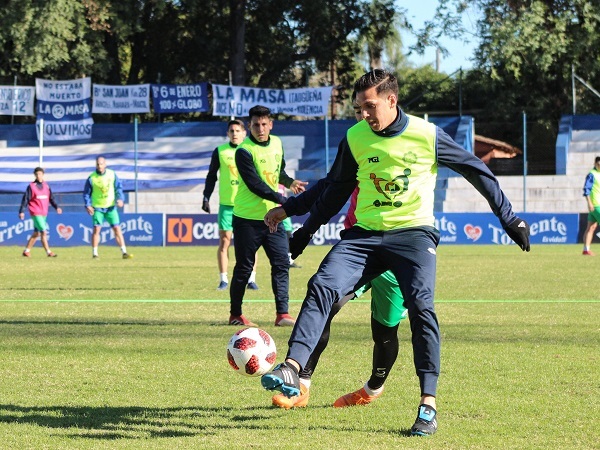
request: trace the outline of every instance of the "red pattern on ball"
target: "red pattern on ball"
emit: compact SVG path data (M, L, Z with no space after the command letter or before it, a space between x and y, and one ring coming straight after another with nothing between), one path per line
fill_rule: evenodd
M248 375L252 375L256 373L260 368L259 358L255 355L253 355L250 360L246 363L245 370L245 371Z
M274 352L270 352L265 358L266 361L271 364L275 364L274 363L276 359L276 353Z
M258 329L258 332L261 337L266 345L269 346L271 345L271 339L270 335L263 330L262 329Z
M239 368L235 362L234 359L229 350L227 350L227 355L228 361L231 367L235 370L239 370Z
M233 347L242 351L244 351L251 348L256 347L257 343L256 341L247 337L242 337L235 342Z

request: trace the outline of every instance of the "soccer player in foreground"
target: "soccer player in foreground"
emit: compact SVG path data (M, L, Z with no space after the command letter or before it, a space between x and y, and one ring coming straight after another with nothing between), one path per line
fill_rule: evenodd
M417 417L411 429L411 435L423 436L435 434L437 427L437 386L440 368L440 332L434 306L436 251L440 233L434 226L433 203L438 164L443 164L465 177L486 199L505 231L523 251L529 251L529 225L515 215L496 178L482 161L460 147L440 128L419 118L406 115L398 106L398 82L391 73L378 68L365 74L355 83L356 101L364 119L349 129L339 146L335 161L326 179L327 186L311 210L311 215L330 218L340 210L358 183L359 191L356 210L357 222L330 251L308 284L308 291L290 338L286 360L261 377L263 388L277 390L289 397L300 394L298 373L306 364L321 335L333 304L349 292L389 269L394 273L404 297L410 320L415 369L419 379L421 395L417 410ZM302 245L307 246L312 229L303 231Z
M407 311L403 304L403 297L394 274L390 271L386 271L353 293L347 295L333 305L322 334L306 365L299 373L300 395L288 397L281 393L273 396L272 401L273 405L284 408L301 407L307 406L310 395L311 379L319 360L329 341L331 320L348 300L357 298L370 289L372 297L371 306L371 326L373 343L372 372L368 381L360 389L342 396L333 403L334 408L369 404L383 394L384 384L396 360L399 351L398 328L400 321L407 317ZM279 222L290 221L290 215L304 215L308 212L325 187L324 180L320 180L317 184L298 196L289 198L284 207L273 208L265 217L265 222L273 230ZM351 228L356 222L355 212L358 189L355 189L352 194L348 211L344 223L344 229ZM353 92L352 99L357 123L361 120L360 108L356 109L355 100L356 93ZM290 250L296 256L296 247L301 240L298 235L292 241ZM328 219L316 219L320 223L326 223ZM305 226L310 227L311 217ZM304 248L300 245L300 254Z
M34 224L34 231L28 241L22 255L25 257L30 257L30 250L33 246L40 236L41 243L48 257L56 257L57 255L51 251L49 244L46 230L47 226L47 219L49 204L53 206L58 214L62 214L62 210L57 204L48 183L44 179L44 169L40 167L36 167L33 172L36 179L29 184L23 196L19 211L19 216L20 220L24 220L24 210L26 205Z

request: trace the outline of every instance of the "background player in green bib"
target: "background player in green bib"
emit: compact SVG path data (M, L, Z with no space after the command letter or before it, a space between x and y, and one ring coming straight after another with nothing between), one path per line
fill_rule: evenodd
M282 225L272 234L262 218L270 209L288 200L278 192L278 183L290 188L294 194L304 191L305 182L292 179L285 171L285 162L283 146L279 138L271 134L273 123L270 110L266 107L257 105L249 110L249 126L251 134L240 144L235 153L235 161L240 177L240 182L233 209L233 229L235 237L235 250L236 260L230 290L230 311L229 324L251 326L255 325L242 314L242 305L247 281L255 262L256 251L262 246L271 264L271 284L275 298L276 310L275 326L291 326L296 320L288 313L289 284L288 239Z
M594 256L594 253L590 251L594 233L600 220L600 157L596 157L593 170L587 175L585 180L584 189L583 189L588 209L588 217L586 229L583 235L584 241L583 255Z
M120 226L120 220L117 207L123 207L124 203L124 198L122 185L120 180L114 171L106 167L106 161L104 157L100 156L96 158L96 169L88 178L85 185L83 194L85 207L87 211L93 218L93 231L91 240L93 252L93 258L98 258L98 248L100 241L100 232L103 225L106 222L111 226L117 243L121 249L123 259L128 259L134 256L127 253L125 242Z
M241 120L234 119L229 121L227 134L229 141L215 148L212 155L203 195L202 209L210 214L210 206L209 201L215 187L218 177L219 181L219 210L218 214L219 242L217 253L218 266L220 274L220 282L217 289L222 291L228 287L228 272L229 248L231 243L233 226L232 224L234 200L238 190L239 177L235 161L235 151L238 146L246 137L246 130L244 124ZM259 288L256 283L256 262L248 280L247 288L255 290Z
M23 197L19 211L19 218L24 221L24 209L27 207L34 224L34 231L28 241L26 247L23 252L23 257L30 257L30 251L39 236L48 257L56 257L57 255L51 251L48 241L46 228L47 224L46 218L48 213L49 203L55 208L58 214L62 214L62 210L56 203L49 185L44 181L44 169L40 167L36 167L33 172L36 180L29 184Z

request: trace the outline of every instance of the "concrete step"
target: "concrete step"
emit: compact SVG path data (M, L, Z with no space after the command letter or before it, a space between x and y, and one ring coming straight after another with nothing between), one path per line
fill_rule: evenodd
M576 177L569 175L559 176L561 175L531 175L526 178L526 185L528 189L539 189L543 188L552 189L561 189L582 188L583 186L585 175L582 177ZM523 189L523 176L501 176L497 178L500 185L503 190L512 189ZM447 179L447 185L449 190L460 189L473 189L470 183L462 177L453 177Z
M578 153L595 153L600 152L600 141L580 141L576 142L571 142L569 146L569 152Z
M571 134L571 138L572 142L591 141L597 141L600 145L600 130L573 130Z

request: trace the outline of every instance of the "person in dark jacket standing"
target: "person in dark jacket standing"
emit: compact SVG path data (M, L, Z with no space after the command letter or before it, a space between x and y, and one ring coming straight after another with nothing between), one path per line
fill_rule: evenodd
M230 290L230 313L229 324L234 325L254 326L254 324L242 314L242 305L247 282L255 262L256 251L262 246L270 262L272 287L275 298L276 308L275 326L292 326L296 321L288 312L289 286L288 238L281 223L273 234L263 220L268 211L279 204L283 204L287 199L278 192L278 184L282 184L296 194L304 191L305 182L292 179L285 171L285 161L283 147L281 141L277 136L271 135L273 124L269 108L258 105L249 110L249 126L251 134L238 147L235 154L235 161L239 174L239 185L233 208L233 230L235 238L235 252L236 260Z

